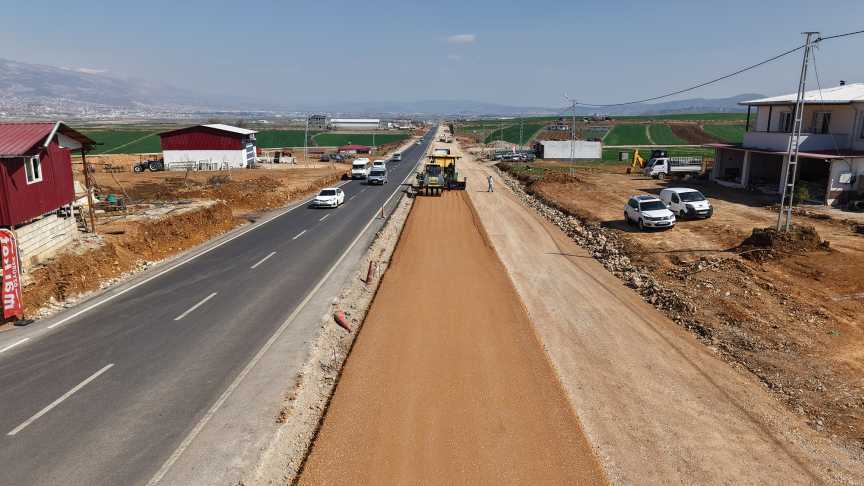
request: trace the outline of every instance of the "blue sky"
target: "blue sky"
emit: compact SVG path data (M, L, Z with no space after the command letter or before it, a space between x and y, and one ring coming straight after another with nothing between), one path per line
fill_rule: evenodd
M202 92L234 94L281 103L448 99L464 99L520 105L560 106L564 91L580 101L604 103L647 97L699 82L771 56L802 42L801 31L815 29L827 34L864 29L864 1L836 0L832 2L762 1L698 2L694 1L616 2L538 1L503 2L438 0L430 2L396 1L280 1L234 2L192 0L115 2L41 0L36 2L2 0L4 17L0 31L0 57L28 62L106 71L112 75L144 78ZM746 92L772 94L795 91L800 55L793 55L759 70L682 97L722 97ZM864 35L824 43L816 57L823 84L832 85L841 79L864 82Z

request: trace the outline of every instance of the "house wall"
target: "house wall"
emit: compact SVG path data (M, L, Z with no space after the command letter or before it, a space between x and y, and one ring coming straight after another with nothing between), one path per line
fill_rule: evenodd
M220 170L242 168L247 167L248 157L248 152L244 147L236 150L167 150L163 151L163 156L165 164L167 170L185 170L188 168L195 170L202 170L198 165L201 163L215 165L211 168L205 168L204 170ZM254 148L252 152L254 155Z
M850 105L829 105L825 106L815 105L805 105L802 123L803 121L802 133L810 133L814 132L814 113L819 112L831 112L831 118L829 128L830 133L846 135L853 133L857 112L856 104ZM790 105L774 105L772 109L766 106L758 106L756 123L750 126L757 131L768 131L768 121L769 111L771 111L770 132L779 132L781 128L780 123L780 113L786 112L791 113L794 107Z
M74 196L70 149L61 148L55 140L39 151L42 173L42 181L27 184L23 158L0 159L0 226L13 227L50 212L70 203Z
M26 271L31 266L52 256L78 238L78 228L74 217L60 217L56 213L52 213L15 229L22 269Z
M864 103L856 104L856 116L857 122L852 133L851 139L852 141L852 149L858 151L864 151L864 127Z
M857 193L859 197L864 197L864 156L859 158L841 159L836 159L831 162L827 204L832 205L836 205L842 202L844 192ZM846 173L851 173L854 179L849 183L840 183L841 176Z

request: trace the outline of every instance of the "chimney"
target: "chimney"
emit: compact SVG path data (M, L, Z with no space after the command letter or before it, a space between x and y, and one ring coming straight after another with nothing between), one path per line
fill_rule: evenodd
M846 85L846 81L844 80L840 80L840 86L844 86Z

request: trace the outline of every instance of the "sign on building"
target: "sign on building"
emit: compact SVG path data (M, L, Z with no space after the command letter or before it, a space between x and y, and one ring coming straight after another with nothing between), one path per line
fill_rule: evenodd
M23 317L23 307L21 293L18 251L16 239L14 234L11 230L5 229L0 229L0 274L2 274L2 288L0 288L0 298L2 298L3 318L7 319L11 317L15 317L19 318Z

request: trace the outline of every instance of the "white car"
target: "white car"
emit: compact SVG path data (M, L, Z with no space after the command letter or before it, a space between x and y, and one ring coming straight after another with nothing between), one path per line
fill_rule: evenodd
M380 159L372 162L372 169L378 168L385 169L386 169L386 161L382 159Z
M313 201L313 206L318 207L337 207L345 202L345 193L339 188L331 188L323 188Z
M624 220L629 224L637 224L641 230L652 228L670 228L674 226L676 221L675 216L657 196L647 195L637 195L631 197L624 208Z
M402 160L402 154L400 153L394 153L391 159L392 161L397 162Z
M688 188L668 188L662 190L660 194L660 198L669 209L681 219L686 217L699 218L710 218L713 213L713 207L705 196L697 190Z

